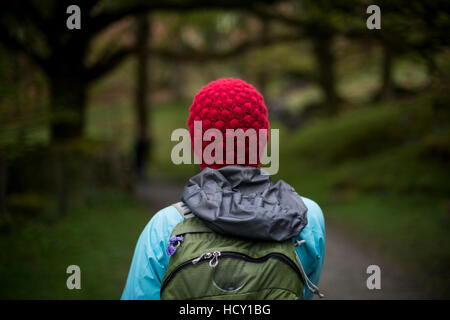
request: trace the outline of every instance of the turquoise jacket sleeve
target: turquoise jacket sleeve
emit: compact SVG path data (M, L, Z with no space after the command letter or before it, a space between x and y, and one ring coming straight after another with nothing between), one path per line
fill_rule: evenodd
M121 299L126 300L159 300L161 283L168 266L169 258L165 250L168 244L170 236L174 227L183 219L175 207L170 206L159 211L150 221L144 229L138 240L132 261L127 280ZM310 199L302 198L308 208L308 224L302 231L297 239L304 239L306 244L296 249L306 272L312 282L318 284L323 263L323 259L325 240L325 233L323 216L320 207ZM310 299L312 296L306 288L304 292L306 299Z
M324 261L325 245L325 227L323 214L321 208L312 200L303 197L301 197L308 209L307 214L308 223L301 232L299 236L293 239L293 241L300 240L305 240L305 244L296 248L297 253L308 277L316 286L318 286ZM313 294L304 286L304 299L312 299Z
M169 259L165 249L168 246L170 235L174 227L183 219L175 207L169 206L155 214L154 216L146 226L140 236L137 243L129 272L125 288L122 294L121 300L160 300L160 290L161 282L168 267Z

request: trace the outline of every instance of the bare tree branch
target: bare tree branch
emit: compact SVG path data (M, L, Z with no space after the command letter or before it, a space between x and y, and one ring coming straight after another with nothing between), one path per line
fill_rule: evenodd
M91 67L87 68L87 73L86 81L92 81L96 80L104 75L108 72L111 71L121 63L122 63L127 56L132 53L136 53L136 48L123 47L118 49L114 52L105 54L94 63Z
M255 15L264 20L272 20L281 22L285 24L297 27L304 27L308 23L305 20L298 18L287 16L278 12L272 8L264 8L257 4L244 9L249 13Z
M264 39L247 40L240 43L229 49L221 51L189 51L191 52L179 51L168 48L150 48L148 53L152 55L156 55L166 59L189 61L195 62L214 61L231 58L251 50L264 47L279 43L294 42L302 39L302 33L292 34L275 35L269 36ZM136 53L136 47L120 48L113 53L99 59L97 63L92 66L88 71L87 76L88 81L96 80L107 72L111 70L122 62L129 54Z
M19 51L27 55L37 64L44 69L47 67L47 58L42 55L37 48L19 37L16 31L19 27L21 32L27 28L25 27L35 28L36 30L43 31L38 35L41 36L45 33L46 23L44 19L38 10L30 0L26 0L26 11L18 2L9 2L5 3L4 11L1 12L0 21L0 42L7 48L14 51ZM13 23L14 27L9 24L7 23Z
M49 30L50 26L48 22L44 18L38 8L36 8L36 7L32 1L28 0L24 3L26 3L26 11L22 14L26 14L26 18L29 18L38 28L38 29L43 31L43 33L47 32ZM23 10L24 9L20 8L19 11L22 9Z
M109 25L127 16L147 12L158 10L161 11L189 11L199 9L224 9L228 10L232 9L237 10L244 10L251 7L254 3L261 3L270 4L275 2L278 0L248 0L244 1L240 0L215 0L217 1L205 0L177 1L163 1L143 1L131 6L127 6L119 9L116 11L104 12L95 16L90 19L89 25L86 29L93 35L102 30Z
M269 36L265 39L247 40L229 49L222 51L210 52L212 51L201 51L181 52L164 48L154 48L150 49L150 53L159 56L163 58L179 60L198 62L221 60L233 57L249 51L255 49L264 47L279 43L294 42L302 39L302 35L300 34L292 34Z
M19 39L8 32L6 26L0 26L0 42L5 46L11 50L19 51L24 53L30 57L33 61L41 67L44 71L47 70L48 64L48 60L32 49L28 44L22 43Z

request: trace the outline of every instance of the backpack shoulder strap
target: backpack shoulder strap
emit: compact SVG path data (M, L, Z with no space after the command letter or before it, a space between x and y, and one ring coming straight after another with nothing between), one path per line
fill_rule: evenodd
M184 202L181 201L174 204L173 205L178 211L184 219L193 218L194 216L194 215L190 209L188 208Z
M201 219L196 217L188 207L182 202L178 202L173 205L184 219L179 223L175 227L172 232L172 235L179 235L189 233L212 233L212 230L207 227Z

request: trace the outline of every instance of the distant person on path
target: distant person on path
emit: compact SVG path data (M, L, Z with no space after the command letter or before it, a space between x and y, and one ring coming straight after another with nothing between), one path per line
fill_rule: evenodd
M325 237L324 219L320 207L312 200L299 196L291 186L281 180L274 183L260 167L261 150L267 147L261 136L249 134L244 140L245 159L239 158L238 148L242 147L242 141L232 139L235 153L230 153L224 142L211 152L214 139L203 141L197 149L195 141L191 141L195 156L201 160L201 172L189 179L181 196L181 201L163 209L156 213L144 229L137 242L122 299L311 299L314 293L320 295L318 285L324 260ZM190 108L188 123L191 140L198 134L203 135L207 129L217 129L212 132L228 135L227 129L241 129L245 132L257 132L263 129L269 130L267 110L262 96L254 87L241 80L229 78L213 81L199 91ZM259 147L257 156L250 154L255 150L248 145L256 141ZM195 124L201 121L201 131Z
M137 178L141 181L145 181L147 177L146 176L145 167L149 152L149 143L148 139L144 133L144 132L140 131L135 143L134 148L134 153L135 157L134 160L135 170Z

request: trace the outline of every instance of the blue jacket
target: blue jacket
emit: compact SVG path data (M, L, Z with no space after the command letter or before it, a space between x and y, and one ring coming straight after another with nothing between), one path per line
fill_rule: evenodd
M182 221L183 217L174 206L169 206L157 212L145 227L138 240L125 287L121 299L132 300L146 299L153 300L159 300L161 283L169 264L169 257L166 251L172 231L176 225ZM308 277L314 284L318 285L324 260L325 238L325 230L323 214L319 206L314 201L300 196L305 208L304 212L307 223L302 228L300 233L292 237L292 241L305 240L304 245L297 247L296 250ZM193 177L185 190L182 198L185 203L189 204L193 197L188 198L186 190L192 190L192 185L197 183ZM312 299L312 294L305 284L304 293L305 299ZM199 181L208 180L203 176ZM203 175L209 172L204 170ZM199 199L194 199L198 203ZM205 194L204 188L202 194Z

